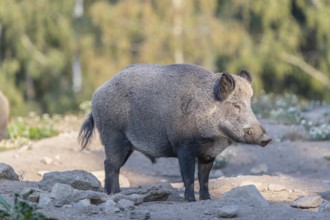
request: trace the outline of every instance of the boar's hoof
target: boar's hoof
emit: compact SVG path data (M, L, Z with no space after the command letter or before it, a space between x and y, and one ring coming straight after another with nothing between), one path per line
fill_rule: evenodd
M200 197L200 200L211 200L210 195L200 195L199 199Z
M185 198L185 202L196 202L196 198L194 197L187 197L189 198Z

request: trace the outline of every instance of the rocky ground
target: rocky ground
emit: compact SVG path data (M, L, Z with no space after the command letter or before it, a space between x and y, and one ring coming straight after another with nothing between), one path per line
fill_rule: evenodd
M302 128L298 126L278 124L270 121L261 121L273 138L273 142L265 148L241 144L235 144L224 151L221 156L225 165L221 170L215 170L211 172L210 189L212 200L187 203L183 201L183 189L177 159L158 159L156 164L152 164L148 158L135 151L122 170L122 185L127 186L121 194L109 196L101 192L99 183L103 183L103 150L96 137L89 149L81 151L76 141L77 133L76 128L67 131L55 137L34 142L31 147L8 151L0 153L0 162L9 164L19 176L20 181L15 180L15 175L8 177L9 171L3 171L0 175L0 194L9 201L13 201L13 194L25 192L29 189L36 190L30 199L38 204L40 211L50 217L55 217L60 219L214 219L225 217L240 219L330 219L330 162L327 158L330 154L330 141L305 141L305 134ZM49 172L83 170L88 172L77 171L69 174L74 180L62 177L66 172L44 174ZM62 179L48 179L51 175L61 177ZM196 182L196 196L198 199L198 183ZM42 186L48 181L51 185L46 187ZM4 164L0 170L8 170Z

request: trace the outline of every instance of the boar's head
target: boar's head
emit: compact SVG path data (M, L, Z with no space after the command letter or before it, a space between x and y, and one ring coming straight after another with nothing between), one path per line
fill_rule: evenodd
M241 71L239 76L226 73L222 73L221 77L214 89L215 98L220 102L221 113L219 127L220 131L226 136L230 138L231 140L250 144L257 144L263 147L267 145L272 140L265 130L260 124L253 113L251 106L251 100L253 95L253 91L251 85L252 79L250 74L246 71Z

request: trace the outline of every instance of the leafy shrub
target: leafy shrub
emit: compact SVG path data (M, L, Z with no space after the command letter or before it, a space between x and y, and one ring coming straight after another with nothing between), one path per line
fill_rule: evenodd
M54 218L49 218L40 213L37 212L37 208L35 205L31 205L26 199L29 194L29 193L20 198L16 193L14 196L14 204L12 205L7 202L4 198L0 196L0 218L6 220L57 220Z
M293 94L285 94L282 96L271 94L262 94L262 95L254 99L252 103L252 107L257 116L263 118L269 118L279 122L286 123L290 123L299 124L302 119L300 107L303 102L299 100L297 96Z
M327 123L318 124L314 124L310 121L302 120L301 123L305 128L308 131L309 137L312 140L330 140L330 125Z
M57 134L57 132L54 128L55 121L47 114L43 114L42 116L37 115L34 113L30 113L29 117L23 118L24 117L19 117L15 120L12 121L8 126L8 134L10 139L15 139L21 137L26 138L32 140L40 139L53 136Z
M29 147L31 144L31 140L38 140L44 138L51 137L57 135L58 133L54 126L58 118L57 116L51 117L47 114L44 114L40 116L35 114L36 113L31 112L28 117L18 117L12 120L9 124L7 130L9 139L0 141L0 151L9 149L18 148L25 146Z
M311 121L305 119L302 115L303 112L312 110L317 107L324 106L325 103L318 101L305 101L299 100L297 96L293 94L284 94L283 96L279 96L272 94L262 94L262 95L253 100L252 106L257 117L263 118L267 118L286 124L299 124L303 126L308 133L310 140L330 140L330 113L324 115L323 123L314 123Z
M0 151L10 150L11 149L22 148L24 147L29 148L32 144L32 143L29 139L20 137L13 139L5 139L0 141Z

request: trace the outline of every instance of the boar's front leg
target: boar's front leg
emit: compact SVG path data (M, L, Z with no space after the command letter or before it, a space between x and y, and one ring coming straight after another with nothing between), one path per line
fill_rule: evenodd
M190 202L196 201L195 195L194 192L194 182L195 162L195 155L191 148L187 145L181 145L177 150L177 154L179 162L181 174L184 183L185 189L184 198L185 196L185 201Z
M199 192L200 200L205 200L210 199L210 196L208 187L209 177L210 171L213 165L214 159L205 161L201 159L198 159L198 176L200 188L200 194Z

